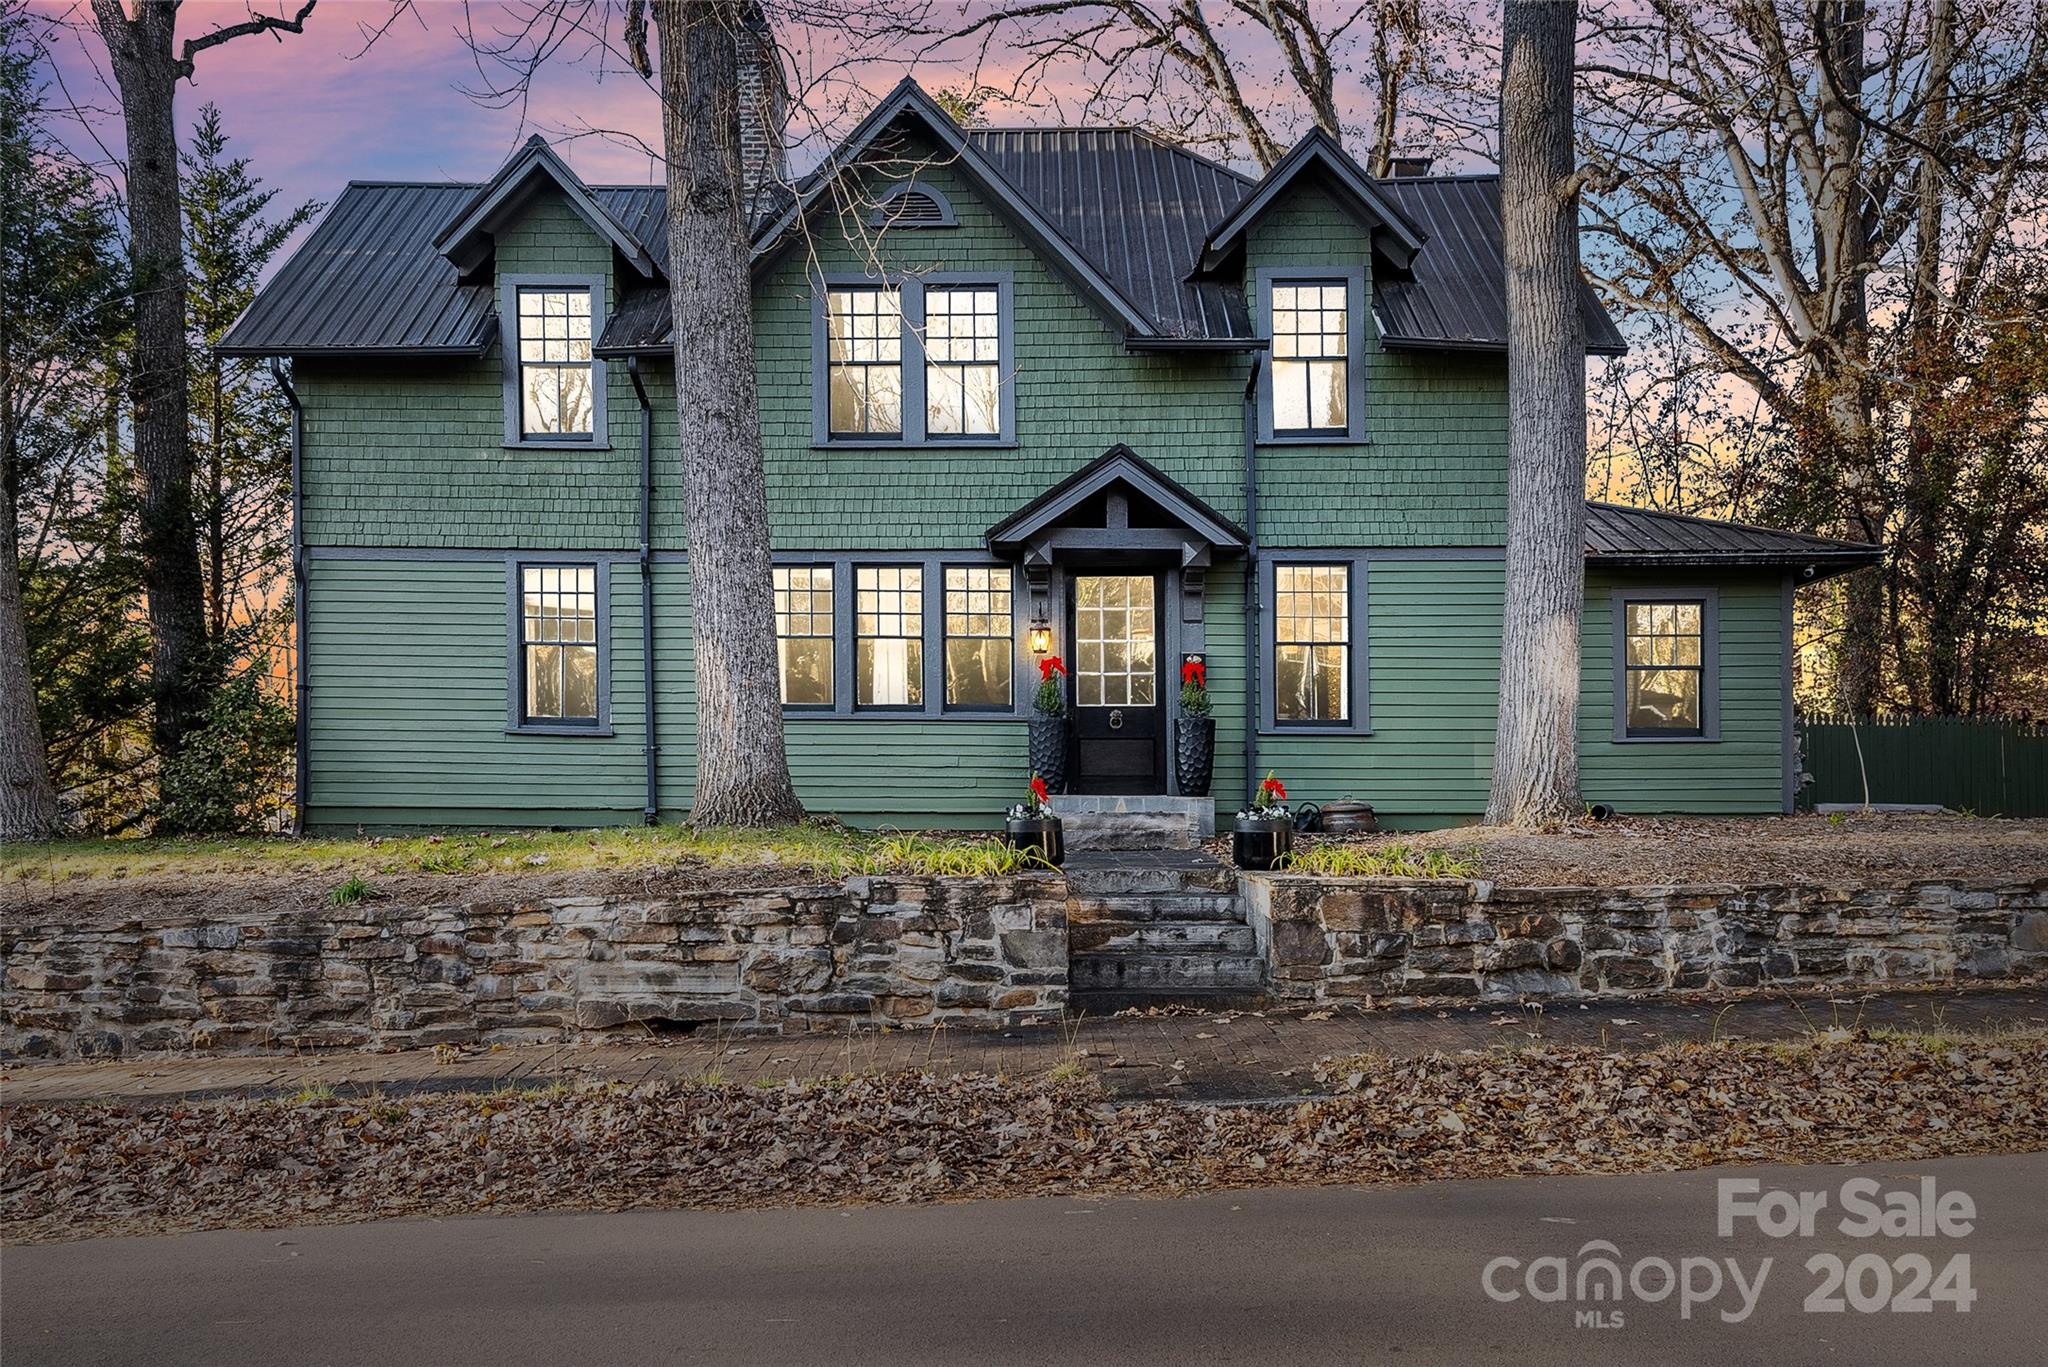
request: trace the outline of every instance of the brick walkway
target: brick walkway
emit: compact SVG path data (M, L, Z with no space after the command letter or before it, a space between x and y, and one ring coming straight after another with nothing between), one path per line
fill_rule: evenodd
M0 1105L290 1093L319 1084L343 1093L481 1090L587 1078L635 1082L653 1079L783 1080L913 1068L1032 1076L1077 1057L1117 1096L1213 1101L1279 1100L1315 1091L1314 1063L1331 1055L1370 1051L1393 1057L1548 1042L1642 1048L1685 1040L1791 1037L1834 1026L1968 1029L2048 1023L2048 989L2000 989L1742 1000L1734 1003L1619 1001L1551 1003L1541 1010L1491 1006L1336 1011L1324 1018L1284 1012L1117 1016L1000 1032L948 1029L778 1036L654 1035L634 1042L467 1050L452 1058L421 1051L385 1054L195 1057L157 1055L109 1062L11 1063L0 1068Z

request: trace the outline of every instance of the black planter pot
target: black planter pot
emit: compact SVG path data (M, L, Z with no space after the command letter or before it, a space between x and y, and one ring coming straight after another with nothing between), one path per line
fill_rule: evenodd
M1057 794L1066 792L1068 757L1068 734L1067 719L1064 714L1048 714L1034 710L1029 720L1028 746L1032 771L1044 780L1050 793Z
M1183 714L1175 720L1175 761L1179 795L1200 797L1208 795L1212 781L1215 737L1215 722L1213 716Z
M1232 837L1233 860L1238 867L1252 871L1270 871L1281 857L1291 851L1293 828L1291 816L1284 814L1274 818L1250 818L1239 816L1234 823Z
M1064 853L1063 825L1059 817L1047 818L1010 818L1006 820L1005 837L1008 844L1021 850L1038 853L1048 864L1056 867L1063 863Z

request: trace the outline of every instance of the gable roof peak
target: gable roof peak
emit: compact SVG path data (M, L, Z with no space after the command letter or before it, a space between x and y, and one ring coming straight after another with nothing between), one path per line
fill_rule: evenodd
M516 218L535 193L535 179L545 179L564 195L573 210L597 233L608 240L644 278L657 279L662 273L642 243L593 197L589 188L538 132L530 135L489 181L477 190L443 226L432 246L465 274L478 268L494 251L496 233Z
M1350 211L1369 227L1374 250L1399 269L1408 269L1427 238L1347 152L1339 139L1318 126L1310 129L1256 184L1250 194L1211 230L1201 258L1202 270L1219 270L1251 226L1289 186L1309 171L1320 171L1345 200Z

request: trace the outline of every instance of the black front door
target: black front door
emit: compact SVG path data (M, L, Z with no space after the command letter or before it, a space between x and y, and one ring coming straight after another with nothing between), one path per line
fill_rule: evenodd
M1165 792L1165 701L1160 649L1161 577L1155 574L1076 575L1069 578L1069 638L1075 650L1072 662L1073 738L1069 790L1085 794L1144 794Z

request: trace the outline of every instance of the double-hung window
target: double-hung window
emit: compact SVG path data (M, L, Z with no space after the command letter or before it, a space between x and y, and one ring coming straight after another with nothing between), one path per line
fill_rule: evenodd
M517 287L517 365L519 405L519 432L522 439L587 440L593 436L595 411L592 360L592 291L578 288Z
M517 650L520 679L517 724L545 727L599 726L601 715L599 572L595 565L519 565L519 618Z
M881 279L819 277L814 283L813 444L893 446L998 444L1015 440L1013 289L1008 272L907 274Z
M1341 725L1350 722L1352 668L1350 567L1345 564L1282 563L1274 566L1274 720L1279 724Z
M1364 440L1364 375L1361 369L1366 336L1364 309L1366 289L1364 268L1334 266L1325 270L1261 268L1256 272L1259 309L1271 350L1260 379L1260 441L1286 443L1355 442Z
M826 565L776 566L773 571L774 604L782 704L786 706L831 708L835 695L833 567Z
M1008 567L973 566L945 567L945 703L948 708L983 708L1007 710L1013 706L1012 676L1014 666L1012 572Z
M924 703L923 618L923 568L915 565L861 565L855 570L856 707L919 708Z
M926 434L993 438L1000 434L1000 316L997 290L992 286L931 287L923 291L926 410Z
M1619 601L1622 638L1621 685L1622 732L1625 738L1702 738L1709 734L1708 642L1708 600L1623 598Z
M903 435L903 323L900 291L894 287L834 287L828 291L826 325L829 432L833 437L888 438Z

